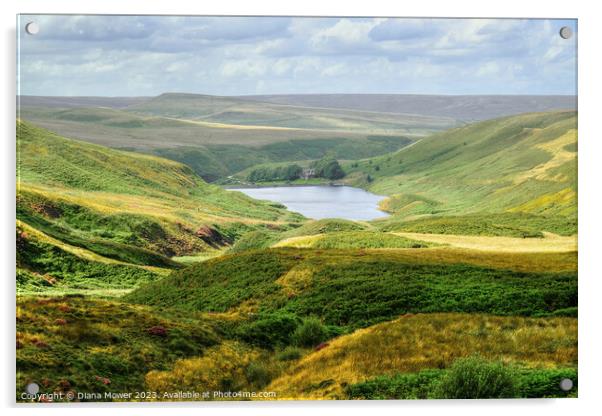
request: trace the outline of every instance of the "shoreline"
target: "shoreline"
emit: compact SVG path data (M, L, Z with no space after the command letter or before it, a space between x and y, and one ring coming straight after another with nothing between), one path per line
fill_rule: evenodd
M305 184L299 183L276 183L272 184L267 184L263 185L259 184L254 184L224 185L217 185L226 190L245 189L259 189L264 188L287 187L341 187L346 186L354 188L358 188L342 183L325 183L321 184L317 183L309 183Z

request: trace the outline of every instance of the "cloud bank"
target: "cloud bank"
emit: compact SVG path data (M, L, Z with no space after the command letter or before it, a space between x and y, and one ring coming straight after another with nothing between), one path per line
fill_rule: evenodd
M126 96L156 95L165 92L188 92L221 95L312 93L501 94L576 94L576 22L571 20L348 18L116 16L49 16L21 15L18 29L19 63L18 77L20 93L25 95ZM24 28L30 20L38 23L41 31L35 36L26 35ZM568 41L557 34L562 26L571 26L575 35Z

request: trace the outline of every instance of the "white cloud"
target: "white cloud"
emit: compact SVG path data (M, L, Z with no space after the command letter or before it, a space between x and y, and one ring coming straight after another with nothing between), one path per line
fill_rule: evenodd
M576 33L569 41L557 36L560 25L576 25L571 21L548 20L325 18L257 18L147 17L35 16L42 30L38 36L21 36L21 91L26 94L51 95L150 95L168 91L184 91L214 94L291 93L327 92L483 94L512 93L538 94L575 92Z

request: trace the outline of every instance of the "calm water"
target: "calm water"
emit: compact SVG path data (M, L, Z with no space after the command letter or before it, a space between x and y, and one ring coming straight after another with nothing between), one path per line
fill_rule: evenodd
M309 218L317 219L330 218L340 218L352 220L368 220L389 216L385 212L378 210L377 203L385 198L368 192L362 189L346 186L299 186L295 187L272 187L229 189L242 192L251 197L257 199L278 202L286 206L289 210L297 212Z

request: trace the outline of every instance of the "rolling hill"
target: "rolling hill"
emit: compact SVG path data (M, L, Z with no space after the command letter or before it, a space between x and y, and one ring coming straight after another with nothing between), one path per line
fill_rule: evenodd
M152 273L180 266L169 257L211 251L232 243L242 232L269 227L287 229L288 224L303 221L302 217L291 213L277 205L253 200L240 193L228 192L204 182L188 167L177 162L152 156L120 151L64 138L26 122L18 121L17 218L20 222L17 231L17 238L21 245L23 280L31 287L53 281L59 286L69 280L61 281L67 275L81 288L86 287L80 279L95 267L108 268L136 266L118 273L151 269ZM72 264L71 272L65 269L65 264ZM73 270L79 271L74 277Z
M546 231L564 235L576 234L577 142L576 112L530 113L477 123L429 136L406 148L391 154L344 164L350 182L360 185L376 193L390 195L381 207L394 215L380 223L387 231L394 229L419 232L429 229L434 233L510 235L503 228L515 227L515 232ZM435 217L449 217L448 222ZM400 219L407 223L398 227Z
M541 112L555 110L566 110L576 108L576 96L500 95L433 95L399 94L307 94L289 95L282 95L258 95L240 96L236 98L245 100L288 105L335 109L343 109L400 114L418 114L439 117L447 117L466 122L477 121L496 118L528 112Z
M418 134L448 128L456 124L452 118L426 116L415 114L404 115L341 109L315 108L304 106L285 105L243 100L239 98L175 93L165 93L146 101L128 107L129 111L181 119L186 119L231 125L256 126L268 126L286 128L320 130L355 131L384 134L404 134L413 133Z

